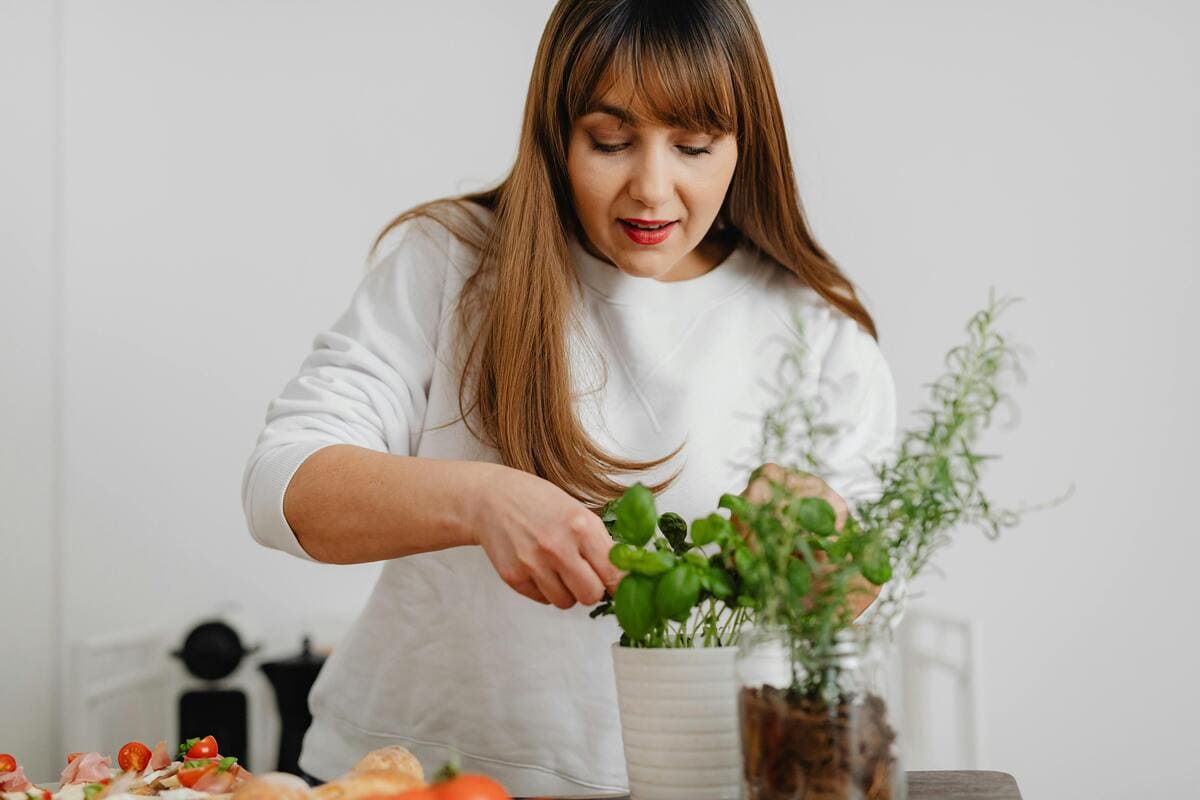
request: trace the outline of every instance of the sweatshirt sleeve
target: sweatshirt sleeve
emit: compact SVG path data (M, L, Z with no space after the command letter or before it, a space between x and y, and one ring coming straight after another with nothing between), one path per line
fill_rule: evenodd
M832 335L821 359L818 390L819 404L834 432L817 451L825 469L822 478L845 500L852 510L857 500L878 497L882 490L872 466L895 452L897 430L897 397L892 374L875 339L853 319L837 312L832 323Z
M432 377L449 260L449 233L429 219L408 220L393 232L380 260L363 276L346 309L330 328L318 334L295 376L268 405L265 424L243 471L242 502L250 533L257 542L310 561L314 560L301 546L283 514L283 498L289 482L304 461L321 448L335 444L348 444L406 456L415 452L425 414L428 391Z

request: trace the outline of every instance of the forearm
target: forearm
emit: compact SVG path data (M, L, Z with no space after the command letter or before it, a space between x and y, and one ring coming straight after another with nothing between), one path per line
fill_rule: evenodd
M399 456L350 445L326 446L306 459L289 482L283 505L284 516L304 550L317 561L345 564L371 562L477 543L470 499L485 483L490 472L505 468L493 464Z

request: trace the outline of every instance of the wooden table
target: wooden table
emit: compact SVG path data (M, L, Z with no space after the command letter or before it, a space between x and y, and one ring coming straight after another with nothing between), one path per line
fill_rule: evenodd
M987 771L919 771L907 773L908 782L908 800L1021 800L1019 789L1013 777L1006 773ZM627 795L602 795L576 796L559 800L619 800L629 800Z

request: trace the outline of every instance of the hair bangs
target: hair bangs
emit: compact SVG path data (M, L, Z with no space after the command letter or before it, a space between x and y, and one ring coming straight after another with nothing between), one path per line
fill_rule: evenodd
M736 134L738 130L734 83L727 58L720 47L707 36L712 32L698 26L690 15L645 15L632 17L607 49L607 57L601 58L594 50L586 60L592 67L573 93L576 104L571 116L576 117L614 106L622 113L623 122L632 125L658 124L674 128L720 134Z

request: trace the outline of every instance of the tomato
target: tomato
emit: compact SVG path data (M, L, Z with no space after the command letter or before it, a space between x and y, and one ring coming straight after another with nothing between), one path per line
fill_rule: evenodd
M217 742L213 736L209 735L197 742L189 748L186 754L186 759L194 759L213 758L218 756L218 747Z
M218 768L218 763L214 760L207 760L198 762L186 762L179 770L176 776L183 787L191 789L206 774L210 772L215 772Z
M15 758L10 754L4 753L6 754L0 754L0 773L15 771L17 767Z
M73 752L68 754L67 758L67 762L68 766L73 760L84 754L81 752Z
M472 774L465 774L441 784L435 784L434 789L438 800L509 800L510 796L504 788L494 780L484 775Z
M118 767L127 772L141 772L149 762L151 757L151 751L144 743L133 741L123 745L118 754Z

